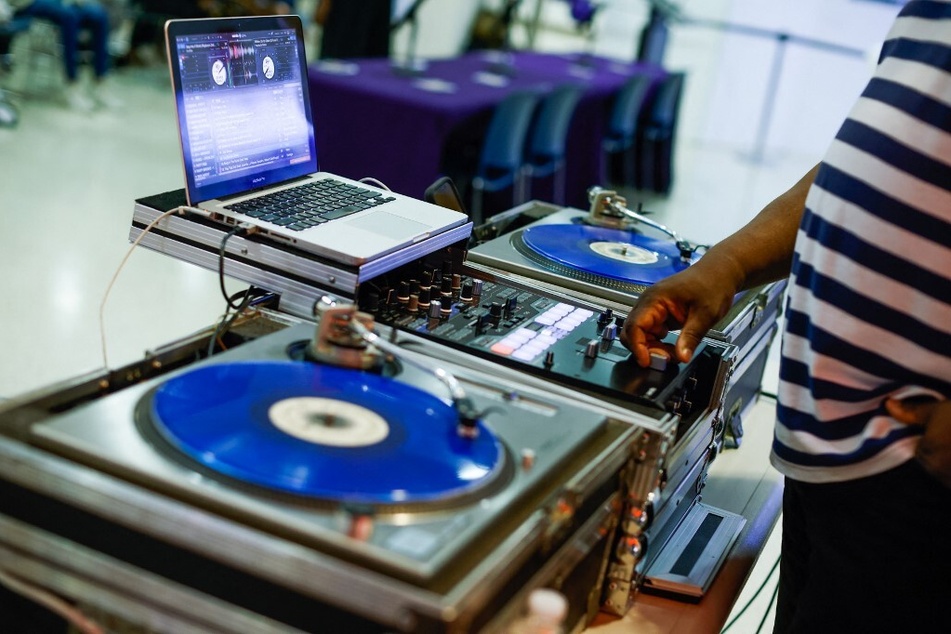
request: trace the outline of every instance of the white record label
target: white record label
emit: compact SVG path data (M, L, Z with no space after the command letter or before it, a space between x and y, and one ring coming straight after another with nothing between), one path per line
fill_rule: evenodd
M600 255L616 260L630 263L643 265L656 263L659 259L657 253L633 244L618 242L599 241L590 243L590 248Z
M299 439L319 445L341 447L361 447L375 444L385 439L389 432L389 426L383 418L371 410L349 402L326 398L310 397L293 397L276 402L268 410L268 418L280 430Z

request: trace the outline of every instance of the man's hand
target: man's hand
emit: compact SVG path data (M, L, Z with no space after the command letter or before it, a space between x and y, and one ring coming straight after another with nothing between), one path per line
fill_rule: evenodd
M951 488L951 400L938 401L932 398L919 398L911 397L904 399L889 398L885 402L886 411L896 420L906 425L923 425L924 432L917 449L916 458L929 473L945 486Z
M682 329L675 347L676 361L684 362L689 361L695 349L710 328L729 311L736 291L736 286L725 281L728 277L709 261L705 264L702 260L687 269L648 287L631 310L620 333L620 341L632 351L638 364L646 368L650 362L650 350L663 347L661 341L671 330Z

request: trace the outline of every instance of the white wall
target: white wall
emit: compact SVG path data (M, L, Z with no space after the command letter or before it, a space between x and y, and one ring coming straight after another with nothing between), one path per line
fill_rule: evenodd
M418 25L417 29L416 56L424 58L440 58L458 55L464 48L474 16L478 8L478 2L471 0L426 0L419 8L417 14ZM405 58L409 44L410 26L405 24L395 32L391 47L393 57L400 59ZM394 0L394 13L401 16L412 4L412 0Z
M724 32L709 71L712 84L702 108L704 125L699 135L705 142L731 145L747 151L762 143L766 151L822 153L868 79L884 38L898 8L889 4L846 0L733 0L724 18L727 23L751 26L793 36L786 44L775 96L775 106L768 114L769 127L764 137L758 138L775 58L780 46L774 38ZM794 39L801 38L846 47L861 52L856 56L823 50ZM705 28L685 26L678 29L684 31Z

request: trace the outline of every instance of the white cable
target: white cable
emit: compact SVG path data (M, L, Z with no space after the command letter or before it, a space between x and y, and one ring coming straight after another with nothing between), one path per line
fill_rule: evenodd
M113 276L108 285L101 302L99 312L99 321L103 362L104 367L108 370L108 363L107 348L104 319L104 312L107 301L113 287L120 273L134 250L149 231L151 231L160 221L169 216L176 213L183 213L187 211L200 213L204 215L208 214L202 210L185 206L180 206L167 211L163 213L153 220L140 234L133 242L117 268Z
M376 186L387 191L392 191L390 188L380 181L375 178L371 177L364 177L359 179L359 182L371 184Z
M12 576L0 570L0 583L12 591L50 610L66 620L82 634L106 634L106 630L100 625L63 599L40 587Z

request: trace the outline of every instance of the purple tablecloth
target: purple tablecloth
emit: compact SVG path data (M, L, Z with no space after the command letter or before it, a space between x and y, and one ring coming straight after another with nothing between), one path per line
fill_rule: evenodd
M474 52L454 59L430 61L424 73L418 77L402 76L394 72L388 59L316 63L309 70L309 82L321 169L351 178L374 177L399 193L421 198L426 187L442 174L444 152L447 144L464 139L478 139L488 122L494 107L511 92L522 89L546 90L567 81L585 86L585 93L577 107L569 134L566 173L567 204L587 208L586 189L602 182L600 154L601 139L612 98L627 79L638 74L648 74L660 80L666 73L655 65L621 62L596 57L520 52L512 53L507 59L512 72L507 76L498 72L499 52ZM533 191L533 197L546 198L542 193Z

